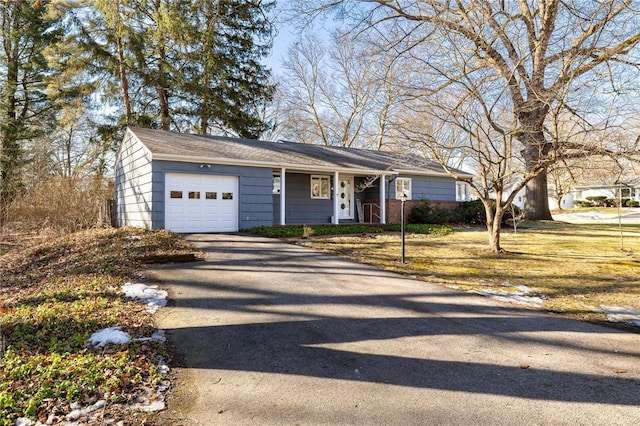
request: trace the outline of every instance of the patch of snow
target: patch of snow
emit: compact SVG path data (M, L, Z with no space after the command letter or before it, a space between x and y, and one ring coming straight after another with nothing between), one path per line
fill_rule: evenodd
M168 293L164 290L160 290L155 286L150 286L139 283L127 283L122 286L121 292L124 293L125 297L147 304L147 308L150 313L155 313L158 309L160 307L166 306Z
M594 222L607 223L617 223L619 220L624 223L638 223L637 211L628 212L628 211L623 212L620 216L616 213L577 212L566 211L565 213L554 214L553 216L555 220L571 223L590 223Z
M137 397L134 402L130 407L132 409L137 411L146 412L151 412L160 411L165 409L165 398L162 393L150 388L143 386L142 389L142 394Z
M132 241L140 241L142 238L142 236L138 235L133 235L125 237L125 240Z
M165 331L163 330L157 330L150 337L138 338L134 339L139 342L151 341L164 342L166 341Z
M161 357L158 361L158 369L161 374L165 376L170 372L170 368Z
M20 417L22 418L17 418L14 422L14 426L31 426L35 423L33 421L27 418L24 418Z
M629 323L640 327L640 311L635 310L631 307L627 306L600 305L600 309L596 311L603 313L607 316L608 321L613 322L618 322Z
M141 403L136 403L131 406L131 409L138 411L145 412L150 412L161 411L165 409L165 404L164 400L159 399L154 401L147 404Z
M118 344L125 344L130 342L131 340L129 333L122 331L122 326L112 327L100 330L92 334L89 339L89 343L94 346L99 348L104 346L109 343Z
M501 287L507 287L515 290L516 291L511 291L500 289L486 288L482 290L473 290L469 292L477 294L503 302L521 304L522 305L539 307L544 303L544 299L537 296L529 296L528 294L532 292L532 289L524 285L515 285L508 282L504 282Z
M70 408L73 410L65 416L66 419L73 422L77 422L81 420L89 420L88 417L94 412L100 409L105 407L107 404L106 400L99 400L93 404L83 408L77 404L71 404Z

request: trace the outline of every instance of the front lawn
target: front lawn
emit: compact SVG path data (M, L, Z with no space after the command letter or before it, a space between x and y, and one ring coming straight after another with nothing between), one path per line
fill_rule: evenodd
M559 223L526 223L527 229L519 229L515 234L507 228L502 235L502 245L507 253L497 255L486 251L487 237L485 229L461 229L449 234L419 235L410 233L406 239L407 265L400 262L400 238L398 234L374 234L366 237L356 236L317 237L312 239L312 247L341 255L386 269L415 276L420 279L465 291L469 291L542 309L561 313L571 317L594 322L617 321L618 326L640 326L640 225L624 225L622 242L625 250L621 250L620 232L617 225L589 224L576 225Z
M0 425L11 425L17 417L26 417L44 422L49 418L63 419L72 411L93 405L101 420L125 418L130 425L135 415L126 412L125 405L134 401L141 392L155 389L164 379L160 371L160 364L165 351L163 343L149 338L155 330L148 307L124 296L120 290L125 283L138 280L145 262L160 256L169 259L173 256L195 255L194 250L182 238L167 232L151 232L131 228L91 230L51 239L44 243L3 253L0 260ZM109 327L119 327L133 338L130 344L95 347L87 342L93 333ZM143 425L146 415L140 415L137 422Z

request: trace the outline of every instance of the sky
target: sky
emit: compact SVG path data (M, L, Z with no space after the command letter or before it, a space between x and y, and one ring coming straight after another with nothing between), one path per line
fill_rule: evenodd
M281 9L276 11L275 26L276 24L277 34L275 37L271 54L262 61L271 69L274 76L281 74L282 65L282 61L286 54L289 47L293 43L299 38L301 31L287 18L286 1ZM323 35L328 33L327 27L331 27L334 23L328 18L314 23L311 30L316 34Z
M273 74L276 75L280 73L281 65L283 57L286 55L287 50L297 37L295 30L289 25L283 24L278 26L278 35L275 37L271 53L268 57L264 59L264 63L271 69Z

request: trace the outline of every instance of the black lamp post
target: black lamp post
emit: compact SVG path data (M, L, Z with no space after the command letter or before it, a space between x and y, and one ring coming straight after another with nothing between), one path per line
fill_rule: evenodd
M407 201L407 197L406 193L403 192L400 198L401 202L401 232L402 246L402 250L401 259L402 263L406 263L405 252L405 202Z

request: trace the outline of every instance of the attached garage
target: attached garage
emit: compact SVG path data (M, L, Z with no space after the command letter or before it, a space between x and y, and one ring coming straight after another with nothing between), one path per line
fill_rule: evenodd
M172 231L181 233L198 232L238 232L238 178L234 176L229 176L177 173L165 173L165 228Z

